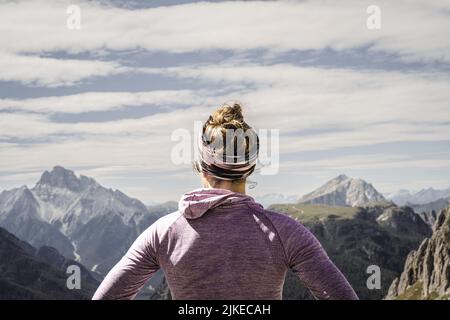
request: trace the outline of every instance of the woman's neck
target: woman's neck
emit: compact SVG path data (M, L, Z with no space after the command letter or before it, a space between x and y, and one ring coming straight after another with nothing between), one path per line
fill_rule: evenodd
M214 188L224 189L229 190L233 192L244 194L246 194L246 192L245 181L239 182L238 182L219 180L208 181L209 179L205 181L207 182L205 186L205 187Z
M246 194L245 182L240 182L242 183L231 183L231 185L229 189L227 188L229 190L233 192L244 194Z

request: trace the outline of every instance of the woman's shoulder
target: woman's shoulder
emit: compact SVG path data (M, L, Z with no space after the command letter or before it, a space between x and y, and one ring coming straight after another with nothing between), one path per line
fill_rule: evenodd
M308 229L297 219L292 217L286 213L281 212L274 210L270 208L266 209L259 205L256 209L262 214L267 217L274 226L279 232L287 233L294 232L308 232Z
M269 219L275 230L281 242L288 261L297 254L301 254L305 252L310 252L310 250L320 250L321 246L319 242L312 232L297 219L290 216L286 213L280 212L270 209L263 209L264 215Z
M173 212L165 215L159 218L155 221L149 226L147 228L143 233L149 234L160 237L160 238L164 236L170 228L182 215L179 211L175 211Z
M169 223L170 224L176 221L176 220L182 216L182 213L178 210L175 211L164 215L159 218L154 222L162 225L165 224Z

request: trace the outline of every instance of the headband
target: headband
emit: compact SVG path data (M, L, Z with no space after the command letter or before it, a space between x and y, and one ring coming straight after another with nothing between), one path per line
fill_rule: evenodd
M198 163L202 171L216 178L224 180L237 180L246 178L255 170L259 149L259 139L256 133L256 148L250 148L243 154L235 154L235 149L231 148L233 152L227 152L228 147L224 143L222 148L216 149L216 145L208 140L203 130L198 139L198 150L199 158Z

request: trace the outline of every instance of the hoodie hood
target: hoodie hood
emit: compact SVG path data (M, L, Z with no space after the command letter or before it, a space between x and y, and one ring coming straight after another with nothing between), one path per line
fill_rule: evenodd
M182 196L178 204L179 211L188 219L195 219L200 217L205 214L208 210L222 206L237 203L255 203L253 198L247 195L230 191L225 189L207 188L200 188L187 193Z

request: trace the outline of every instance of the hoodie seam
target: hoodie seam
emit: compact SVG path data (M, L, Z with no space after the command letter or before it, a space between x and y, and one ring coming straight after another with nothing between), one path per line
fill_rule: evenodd
M173 221L166 229L164 233L161 235L160 240L156 249L156 256L158 263L159 266L160 264L160 249L164 240L168 236L169 232L174 224L181 218L183 217L183 215L178 209L178 214L179 216L175 219Z

